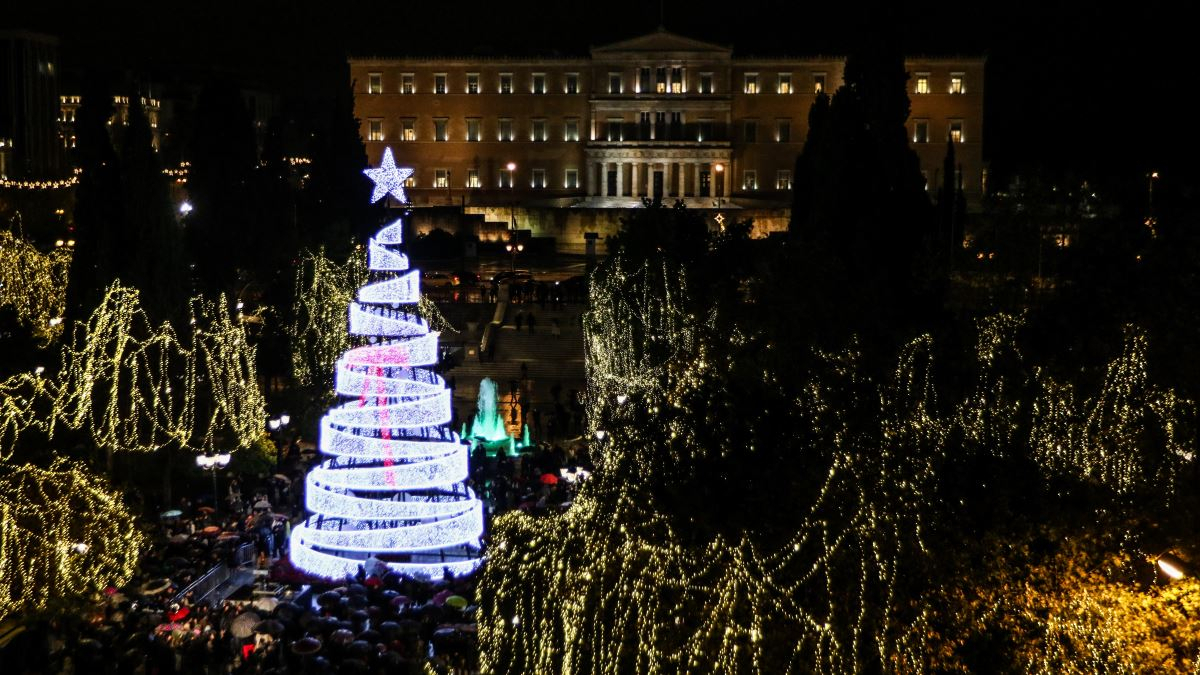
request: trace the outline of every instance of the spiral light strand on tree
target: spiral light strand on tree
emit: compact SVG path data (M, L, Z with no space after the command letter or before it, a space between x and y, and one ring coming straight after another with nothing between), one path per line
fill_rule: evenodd
M469 474L467 447L450 428L451 396L442 378L429 369L438 362L438 335L418 313L420 272L409 268L407 256L394 249L402 243L402 219L382 229L368 244L368 265L372 279L349 305L349 334L366 337L369 344L346 351L335 365L334 390L343 403L330 409L321 422L320 451L328 458L307 474L306 507L313 515L292 533L291 560L298 567L317 576L335 578L354 573L370 557L376 557L399 573L419 577L436 577L448 572L461 576L479 567L483 516L482 503L464 483ZM366 172L378 183L375 200L392 193L403 201L402 183L389 151L384 167Z

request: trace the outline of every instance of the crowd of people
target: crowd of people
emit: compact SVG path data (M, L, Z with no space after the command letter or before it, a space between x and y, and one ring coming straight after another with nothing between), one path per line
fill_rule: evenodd
M11 672L55 674L204 675L291 673L425 673L427 663L443 674L477 673L474 614L475 582L470 578L424 581L399 576L381 564L367 565L335 587L315 583L288 563L286 547L291 524L304 516L299 502L307 464L293 447L272 476L231 478L218 509L206 498L201 504L183 498L176 508L162 512L137 576L122 589L109 588L89 613L61 618L46 626L39 649L29 650ZM489 519L515 508L535 514L560 510L570 503L590 467L585 447L541 444L516 457L475 454L469 482L485 502ZM202 584L192 585L210 570L223 565L228 569L257 570L253 585L214 602Z

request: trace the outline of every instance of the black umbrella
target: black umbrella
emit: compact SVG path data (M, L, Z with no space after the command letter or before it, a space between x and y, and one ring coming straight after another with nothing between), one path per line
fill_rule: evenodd
M304 637L292 643L291 650L295 653L301 655L306 655L313 654L320 650L322 646L321 641L313 637Z
M333 607L340 603L342 597L339 593L332 591L327 591L318 596L317 600L317 604L323 607Z
M285 627L283 623L275 619L268 619L258 623L254 627L254 632L260 634L266 634L274 636L281 635L284 631Z

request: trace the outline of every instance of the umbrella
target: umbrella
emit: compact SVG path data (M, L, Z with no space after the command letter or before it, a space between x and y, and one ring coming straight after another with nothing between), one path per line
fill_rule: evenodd
M202 529L201 533L205 535L214 535L220 532L220 527L214 525L210 525Z
M369 576L377 576L381 577L387 573L388 569L387 564L375 556L370 556L364 562L364 571Z
M308 655L313 654L320 650L322 646L321 641L314 637L305 637L292 643L291 649L294 653L300 655Z
M171 622L177 622L187 617L191 613L188 607L182 607L177 610L168 614L167 617Z
M392 598L391 602L394 606L398 608L402 607L406 605L410 602L410 598L405 595L397 595Z
M181 533L180 534L172 535L169 539L170 542L178 544L184 543L189 539L189 535Z
M359 639L353 641L346 647L346 651L352 655L358 657L364 657L370 654L372 650L371 644L364 640Z
M300 615L305 610L294 602L284 602L277 602L274 607L273 612L276 616L284 620L290 619Z
M286 475L277 473L278 474L274 474L273 478L277 480L286 482L290 482L290 478Z
M267 619L254 625L253 629L255 633L277 636L283 633L285 628L283 623L275 619Z
M79 640L78 647L89 649L98 649L102 648L101 643L97 640L93 638L86 638Z
M275 609L279 602L277 598L268 596L254 601L253 606L257 609L263 610L265 612L270 612Z
M340 603L341 595L334 591L326 591L317 597L317 604L323 607L331 607Z
M358 636L358 639L373 644L382 642L382 636L379 631L372 629L362 631Z
M160 514L160 518L165 519L171 519L180 517L182 515L182 511L177 509L172 509L163 512Z
M260 618L255 612L246 612L236 617L230 625L230 632L236 637L240 639L246 638L253 634L255 625L260 622Z
M351 630L345 629L338 629L330 635L329 640L337 645L344 646L354 641L355 635Z
M540 480L542 484L549 485L556 485L559 481L558 477L551 473L546 473L541 476Z
M269 501L263 499L254 503L253 506L254 509L270 509L271 505Z
M164 578L156 579L145 582L140 588L141 594L152 595L157 594L167 590L171 584L171 580Z
M215 512L215 508L208 506L200 506L197 510L202 513L207 514L211 514Z
M360 584L356 583L351 583L347 589L347 593L352 596L359 595L365 596L367 593L366 587Z
M436 606L441 606L445 604L447 599L448 598L454 595L452 591L445 589L432 596L432 604Z
M353 609L363 609L369 604L367 598L361 595L351 595L347 600L347 605Z
M457 595L451 595L445 599L445 604L450 607L460 610L464 609L468 605L468 601L464 597Z

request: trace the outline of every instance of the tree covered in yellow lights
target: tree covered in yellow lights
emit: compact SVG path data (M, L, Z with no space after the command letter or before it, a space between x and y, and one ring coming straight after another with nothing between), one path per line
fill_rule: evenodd
M146 540L119 495L108 487L103 480L82 468L59 461L44 469L29 465L13 466L0 463L0 621L13 614L27 616L40 612L68 610L73 603L100 593L107 586L122 586L132 577Z
M151 451L168 446L197 451L228 450L246 446L260 436L266 408L256 378L253 347L248 344L243 327L229 315L222 302L194 301L190 335L182 341L168 322L154 327L139 306L137 291L114 284L86 322L74 324L71 340L63 347L61 367L55 372L25 373L0 383L0 458L8 457L18 448L23 434L34 428L53 440L61 427L86 433L95 445L111 454L120 451Z
M1147 382L1143 335L1131 328L1100 385L1060 381L1022 355L1022 318L1002 315L981 319L965 355L953 344L919 334L886 358L855 341L835 350L781 339L764 305L746 302L740 274L708 274L739 240L707 236L684 260L652 245L635 254L620 247L593 275L591 307L584 320L590 401L586 412L596 470L569 511L539 518L515 512L497 520L481 582L481 662L486 673L754 673L967 672L1008 658L1015 672L1154 672L1164 652L1186 654L1192 643L1163 629L1192 610L1191 592L1136 583L1138 532L1104 539L1083 553L1057 541L1039 545L1039 527L1070 537L1100 509L1162 508L1193 464L1190 403ZM1049 550L1028 570L1045 576L1036 590L990 564L1004 558L1005 545ZM1165 598L1178 605L1159 612L1153 628L1116 628L1105 624ZM1085 557L1123 560L1126 573L1081 578ZM1065 593L1047 580L1068 562L1080 594ZM996 617L1006 607L1020 618Z
M39 342L49 343L61 335L66 301L66 289L71 260L71 247L59 246L44 254L28 241L8 231L0 231L0 308L11 307L19 320Z

